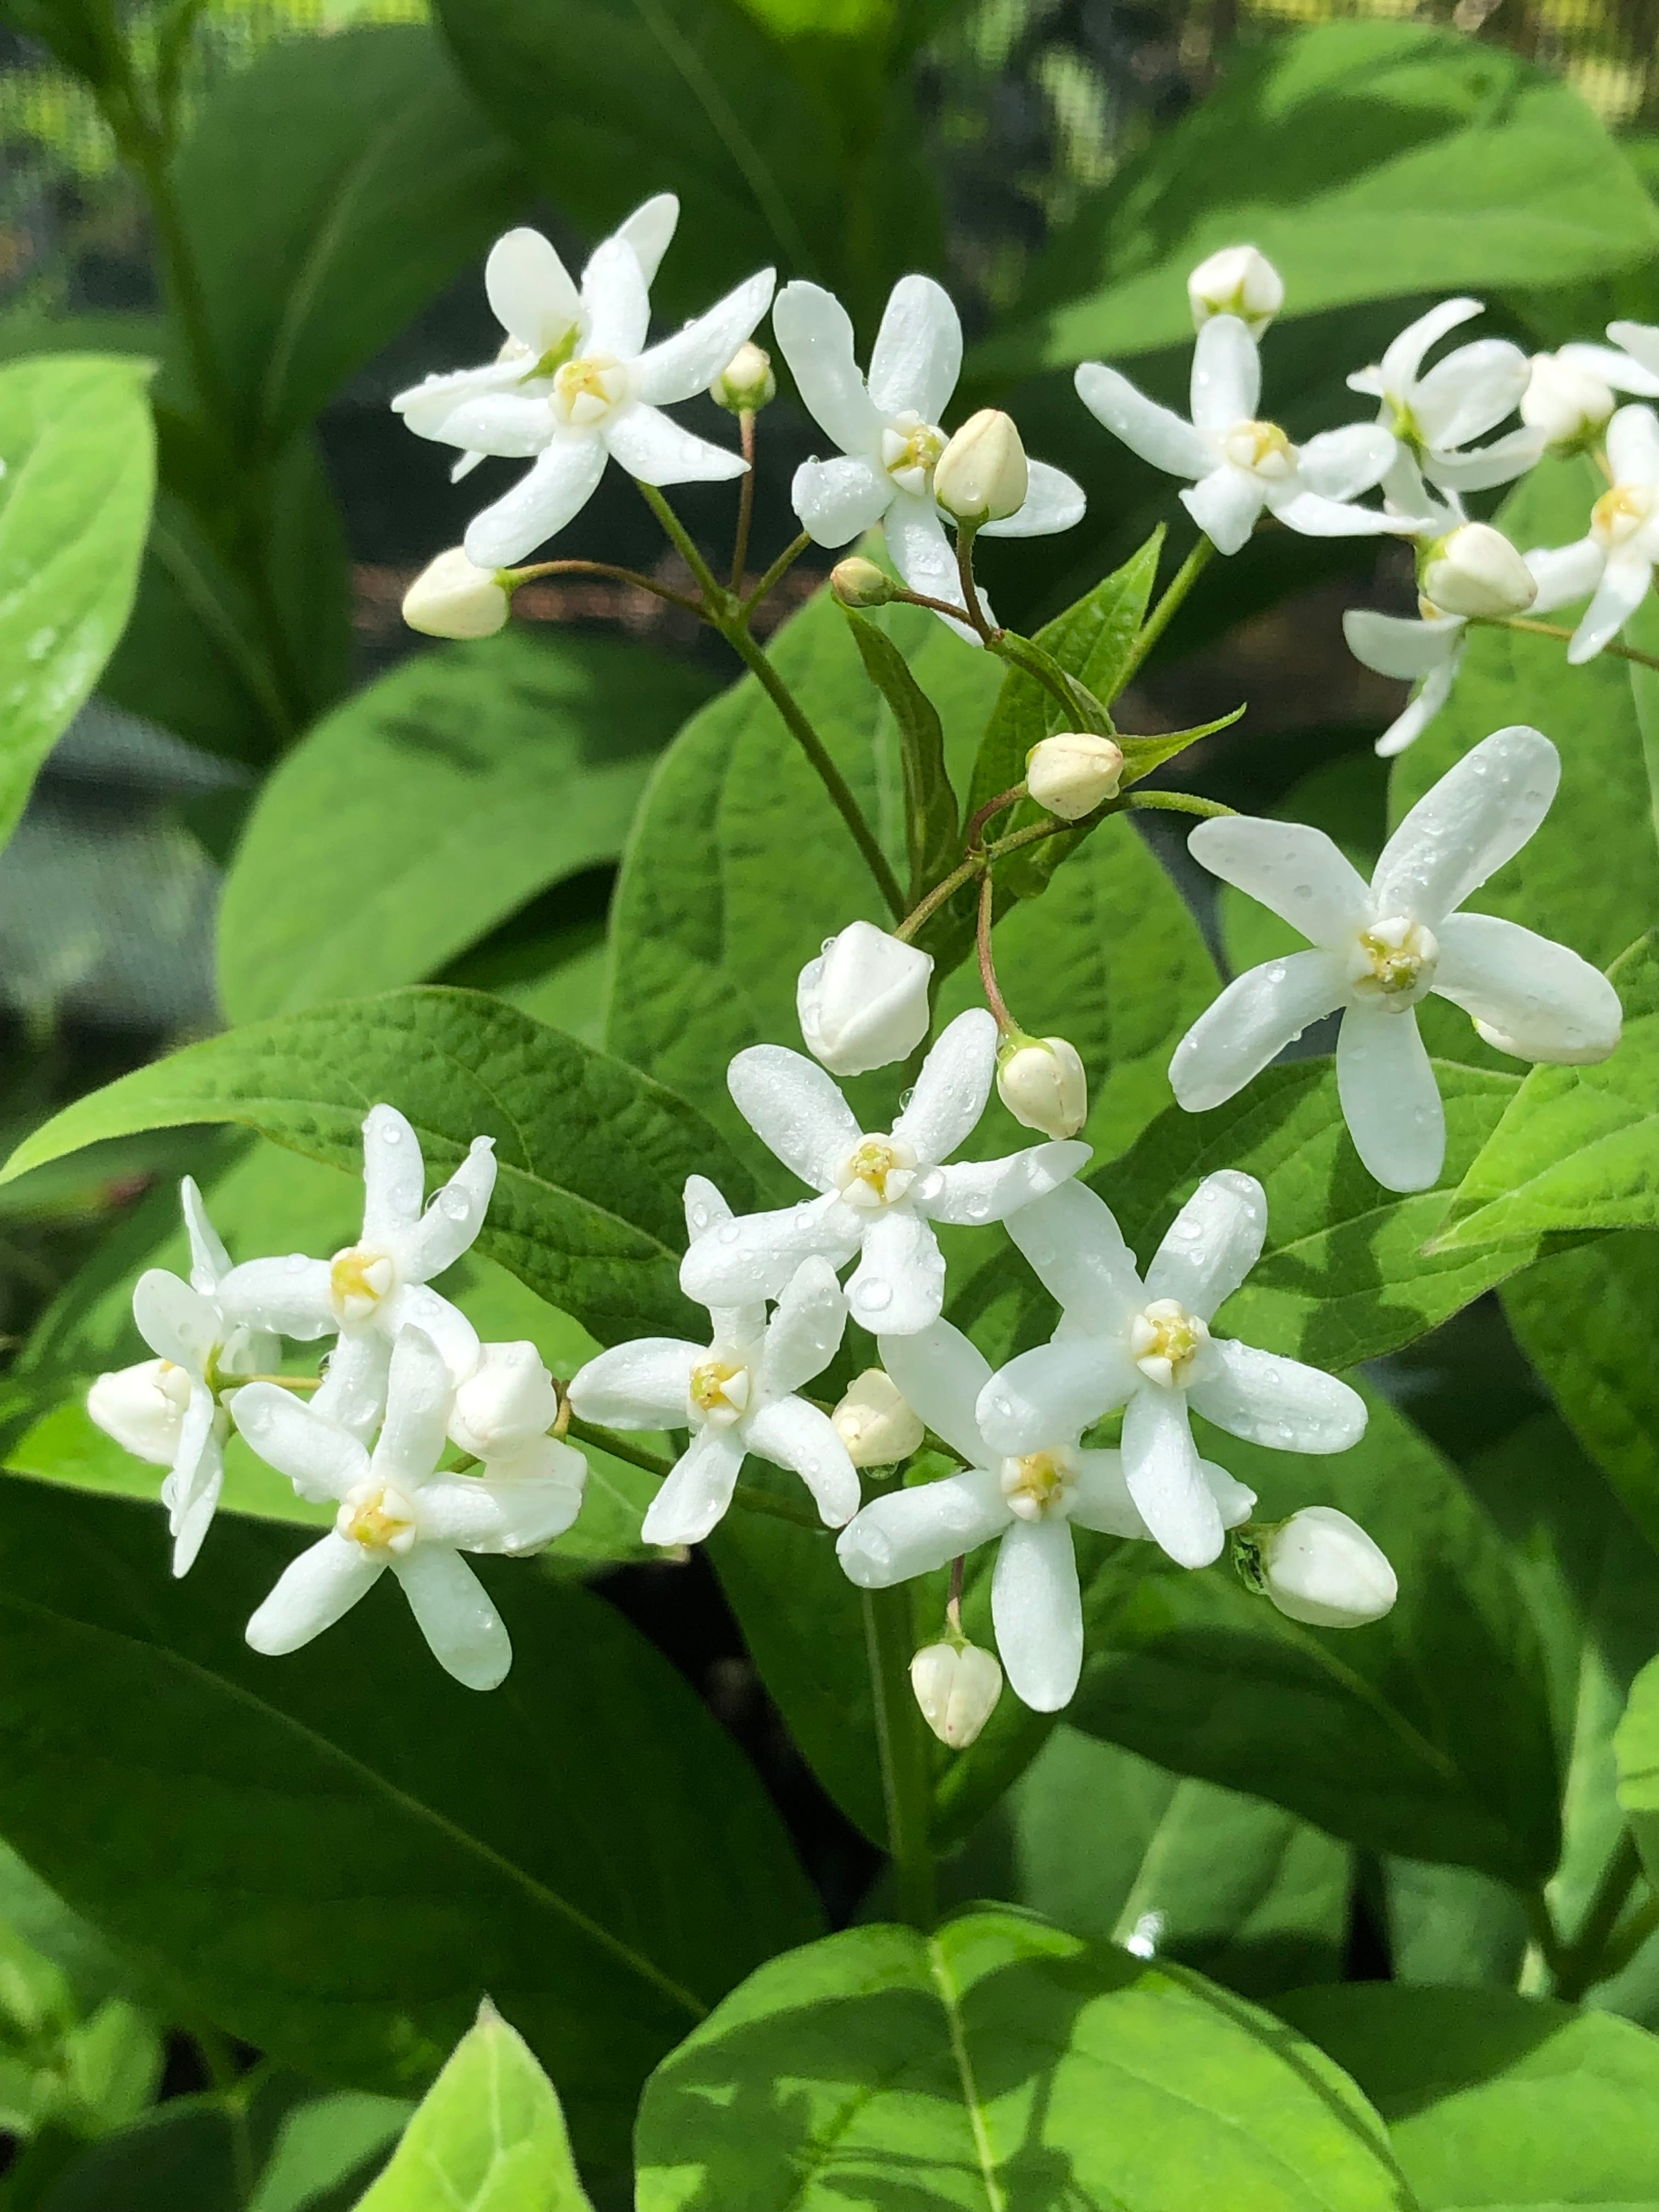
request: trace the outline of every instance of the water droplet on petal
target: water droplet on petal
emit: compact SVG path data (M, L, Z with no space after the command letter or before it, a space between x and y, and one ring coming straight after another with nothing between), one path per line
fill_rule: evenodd
M284 1262L285 1271L290 1274L297 1274L304 1271L307 1262L304 1255L295 1254L288 1256Z
M721 1224L717 1233L717 1239L721 1244L728 1246L734 1244L738 1241L740 1231L738 1222L728 1220Z
M915 1087L913 1086L902 1092L899 1101L899 1109L902 1113L908 1110L915 1096Z
M1299 899L1308 899L1313 896L1313 884L1305 883L1299 883L1294 886L1294 895Z
M708 1214L707 1207L698 1204L690 1210L690 1223L693 1231L701 1231L708 1226Z
M1267 980L1269 983L1276 985L1284 982L1287 972L1284 965L1277 963L1268 969Z
M458 1222L464 1221L471 1212L471 1200L464 1194L447 1187L440 1192L438 1202L441 1209L447 1217Z
M862 1310L876 1313L883 1312L891 1305L894 1293L890 1285L879 1278L869 1279L854 1286L855 1301Z

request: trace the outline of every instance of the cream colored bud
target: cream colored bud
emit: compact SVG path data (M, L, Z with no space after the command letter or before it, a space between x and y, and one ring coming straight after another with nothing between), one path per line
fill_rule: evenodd
M878 606L891 602L898 587L875 563L860 556L845 558L833 567L829 579L833 593L842 605L860 609Z
M448 640L475 640L495 634L507 623L510 609L509 594L500 581L500 572L479 568L458 547L437 556L409 587L402 604L403 618L409 627L423 634Z
M1012 517L1024 503L1029 491L1029 465L1016 425L1006 412L987 409L975 413L947 442L934 471L933 492L937 503L958 521L975 526Z
M833 1412L831 1421L855 1468L891 1465L908 1457L922 1445L925 1425L883 1370L872 1367L859 1374Z
M768 404L775 397L776 385L769 354L751 341L745 342L709 387L709 396L720 405L734 413L753 413Z
M972 1644L940 1642L919 1650L911 1662L910 1678L918 1705L932 1732L951 1749L963 1750L975 1741L994 1710L1002 1691L1002 1668L993 1653Z
M1328 1627L1358 1627L1383 1618L1395 1603L1398 1586L1395 1572L1383 1553L1356 1522L1335 1508L1316 1506L1303 1509L1268 1533L1261 1544L1260 1583L1275 1607L1288 1618L1304 1624Z
M857 921L825 943L819 957L804 966L798 981L797 1009L803 1036L811 1053L832 1073L842 1077L863 1073L904 1059L923 1040L930 1022L929 983L933 964L932 956L866 921Z
M1195 328L1216 315L1226 313L1244 321L1253 335L1259 337L1284 305L1285 284L1273 265L1253 245L1224 248L1205 258L1192 272L1188 280L1188 295Z
M552 1379L532 1342L484 1344L477 1367L455 1391L447 1431L460 1449L484 1462L502 1458L548 1431L558 1414L558 1397Z
M1123 750L1113 740L1089 732L1063 732L1041 740L1026 754L1027 787L1031 799L1059 819L1079 820L1118 793L1124 764Z
M87 1407L93 1422L127 1450L151 1464L170 1466L176 1455L192 1387L190 1374L174 1363L158 1358L99 1376L88 1392Z
M1057 1139L1075 1137L1088 1116L1087 1074L1076 1048L1064 1037L1035 1038L1022 1035L1008 1039L998 1050L997 1089L1004 1104L1021 1124Z
M1470 617L1494 617L1522 612L1536 600L1537 585L1520 553L1502 532L1485 523L1462 523L1430 546L1422 558L1419 578L1421 592L1441 613Z
M1530 380L1518 408L1522 422L1543 433L1550 447L1570 450L1593 441L1606 428L1618 404L1614 392L1594 368L1571 358L1570 348L1562 354L1540 353L1532 357Z

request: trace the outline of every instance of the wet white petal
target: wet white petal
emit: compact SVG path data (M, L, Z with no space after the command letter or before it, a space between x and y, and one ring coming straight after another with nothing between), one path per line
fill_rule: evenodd
M453 1384L464 1380L476 1367L481 1349L476 1330L463 1311L428 1285L404 1283L398 1285L381 1303L372 1324L394 1339L404 1327L416 1327L431 1340L441 1355Z
M689 1449L674 1467L649 1507L641 1526L641 1538L648 1544L667 1547L702 1541L730 1507L744 1456L744 1445L730 1428L703 1427L694 1433Z
M221 1496L224 1474L222 1442L214 1401L204 1387L196 1388L185 1413L178 1451L162 1493L168 1508L170 1533L173 1539L172 1569L174 1577L182 1577L190 1569L200 1550Z
M372 1107L362 1126L364 1191L363 1242L379 1245L412 1227L421 1216L424 1186L424 1166L421 1146L412 1125L397 1108L383 1103Z
M781 1291L766 1332L758 1380L761 1394L769 1400L787 1397L821 1373L838 1349L846 1323L846 1305L833 1266L822 1256L806 1259Z
M1306 490L1320 497L1346 502L1381 483L1395 455L1395 441L1381 424L1355 424L1316 434L1297 451L1297 476Z
M845 310L830 293L812 283L797 281L785 286L774 304L772 326L808 411L843 453L872 454L879 444L882 420L870 399L856 365L852 324Z
M1614 483L1627 483L1659 485L1659 421L1650 406L1633 405L1620 409L1610 420L1607 435L1607 453Z
M937 1170L938 1184L918 1194L918 1208L933 1218L948 1223L971 1225L1008 1219L1082 1170L1091 1157L1090 1146L1074 1139L1053 1139L993 1162L954 1164Z
M890 558L909 589L960 607L963 603L956 550L932 501L904 491L897 491L884 514L883 526ZM965 625L958 625L962 635L978 642ZM981 592L981 608L987 605Z
M740 1051L730 1062L727 1086L739 1112L769 1149L803 1181L822 1192L830 1188L842 1165L862 1134L836 1082L824 1069L802 1054L776 1045L759 1045Z
M932 1164L946 1160L977 1125L988 1101L995 1071L997 1034L995 1020L985 1008L974 1008L951 1021L927 1054L908 1103L893 1125L893 1133L912 1145L921 1160Z
M610 356L629 362L641 353L648 331L650 310L647 284L638 257L627 240L614 236L599 246L584 269L580 289L588 325L583 343L587 356Z
M1444 1115L1433 1071L1421 1041L1414 1011L1395 1012L1360 1006L1346 1011L1339 1034L1336 1060L1339 1096L1346 1125L1363 1164L1381 1185L1400 1192L1429 1188L1438 1180L1445 1150Z
M1541 457L1545 444L1544 433L1522 428L1467 453L1434 453L1425 465L1434 483L1452 491L1476 490L1510 482L1529 468Z
M1518 347L1506 340L1486 338L1458 347L1432 367L1418 382L1412 398L1412 412L1424 443L1431 448L1458 448L1483 436L1519 406L1531 377L1531 362Z
M1267 1201L1262 1187L1254 1177L1236 1170L1224 1170L1208 1174L1177 1215L1146 1273L1146 1292L1150 1300L1172 1299L1206 1322L1243 1282L1260 1256L1267 1227Z
M653 407L682 401L706 389L752 333L771 302L775 274L769 268L747 279L702 314L641 356L635 368L635 387L639 399ZM683 479L655 478L651 481L675 481Z
M1652 580L1652 564L1639 554L1626 553L1607 558L1600 583L1567 650L1567 659L1571 665L1581 665L1600 653L1613 639L1647 596Z
M817 544L832 549L846 544L880 521L896 494L892 480L869 459L858 455L802 462L793 480L791 495L796 516Z
M553 1469L501 1476L440 1473L422 1486L415 1504L419 1540L482 1554L522 1556L538 1552L566 1531L576 1518L582 1499L586 1463L580 1452L551 1438L541 1438L537 1467Z
M841 1528L858 1509L860 1493L858 1475L844 1444L827 1414L799 1397L787 1397L764 1405L740 1425L744 1444L752 1453L799 1475L811 1494L826 1526Z
M888 418L913 410L926 423L938 424L952 395L960 371L963 340L958 314L947 293L930 277L913 274L901 278L892 289L872 351L868 378L869 396L878 414Z
M878 1337L883 1368L901 1395L929 1428L972 1463L982 1460L987 1449L976 1420L975 1403L992 1375L988 1361L964 1334L942 1318L922 1330L906 1335Z
M1188 849L1206 868L1280 916L1316 945L1346 948L1355 930L1372 916L1370 890L1335 844L1324 832L1299 822L1237 816L1216 817L1199 822L1188 835Z
M1071 1529L1063 1517L1033 1522L1015 1521L1000 1541L993 1577L992 1613L999 1653L1010 1686L1023 1703L1036 1711L1056 1711L1066 1705L1075 1692L1083 1662L1083 1630L1080 1593Z
M1220 1513L1204 1474L1190 1431L1184 1394L1147 1384L1136 1391L1126 1406L1122 1432L1122 1462L1128 1490L1155 1540L1178 1563L1191 1569L1206 1565L1218 1556L1225 1539Z
M837 1539L837 1555L850 1580L863 1589L882 1589L941 1567L1004 1531L1012 1520L996 1472L972 1468L963 1474L883 1495L866 1504Z
M372 1475L404 1491L413 1489L431 1474L444 1449L453 1389L450 1371L436 1343L419 1327L405 1326L395 1336L390 1364L386 1412L371 1459Z
M985 1442L996 1453L1020 1456L1083 1432L1104 1413L1123 1405L1140 1380L1123 1338L1067 1334L1015 1357L987 1381L976 1401L975 1417Z
M707 1355L707 1348L678 1340L655 1337L635 1340L600 1352L579 1370L568 1386L570 1403L580 1419L627 1431L682 1425L685 1421L691 1369Z
M1482 303L1465 295L1442 301L1411 324L1389 345L1381 365L1381 390L1392 394L1403 395L1415 381L1426 353L1453 329L1482 312ZM1355 389L1364 388L1352 377L1349 384Z
M1468 626L1462 617L1444 616L1431 619L1410 619L1384 615L1370 609L1350 609L1343 616L1344 635L1353 657L1377 672L1397 680L1415 681L1445 665L1456 656Z
M940 1316L944 1297L945 1262L936 1237L926 1219L902 1206L875 1217L864 1234L861 1262L846 1286L847 1303L853 1317L874 1334L906 1334L928 1326Z
M1270 487L1267 503L1278 521L1300 534L1324 538L1410 533L1411 524L1369 508L1319 496L1314 493L1292 487L1285 490Z
M1328 1454L1347 1449L1364 1434L1367 1417L1364 1400L1345 1382L1311 1366L1230 1340L1213 1339L1211 1346L1213 1364L1188 1393L1192 1408L1207 1420L1244 1440L1273 1448L1311 1454Z
M481 1692L496 1687L510 1669L512 1652L508 1632L478 1578L455 1551L441 1545L417 1544L412 1551L390 1562L429 1649L446 1671L466 1687Z
M1379 757L1389 758L1407 749L1443 706L1451 690L1462 655L1465 641L1459 639L1451 659L1429 674L1408 705L1377 740L1374 750Z
M1197 430L1217 434L1256 417L1260 401L1261 365L1257 346L1246 324L1237 316L1220 313L1207 319L1197 332L1191 369L1190 396L1192 421Z
M180 1183L180 1199L191 1255L190 1287L204 1296L211 1295L230 1267L228 1255L209 1218L201 1193L193 1177L185 1176Z
M614 459L640 482L653 485L732 479L745 473L746 465L739 453L696 435L653 407L640 403L618 410L599 425L599 433Z
M1121 1332L1146 1301L1136 1262L1108 1205L1091 1188L1069 1180L1050 1194L1017 1212L1007 1224L1010 1237L1072 1322L1097 1335Z
M1439 929L1441 955L1432 988L1482 1023L1511 1040L1517 1055L1535 1060L1580 1064L1606 1057L1619 1043L1622 1016L1618 994L1608 980L1573 951L1506 920L1486 915L1459 915L1448 917Z
M1170 1079L1177 1101L1188 1112L1206 1111L1234 1096L1310 1024L1341 1004L1346 991L1341 963L1336 954L1311 950L1261 964L1235 979L1183 1036L1170 1060Z
M859 1248L864 1233L863 1218L834 1191L795 1206L743 1217L697 1237L682 1263L680 1281L686 1296L711 1308L737 1307L763 1297L775 1297L805 1259L821 1254L839 1268Z
M990 538L1021 538L1056 533L1074 526L1086 512L1086 497L1079 483L1062 471L1037 460L1029 461L1029 490L1024 504L1011 516L981 526L980 536Z
M678 196L669 191L651 196L619 226L615 235L632 246L638 259L647 286L653 281L663 257L674 234L680 210Z
M434 1196L413 1228L376 1239L365 1231L365 1242L384 1241L394 1255L399 1276L405 1282L425 1283L450 1267L471 1248L483 1225L498 1171L492 1139L476 1139L466 1158Z
M1146 1539L1152 1534L1129 1492L1120 1449L1090 1449L1078 1454L1079 1471L1073 1488L1069 1517L1074 1523L1101 1533L1127 1538Z
M576 322L581 308L578 290L555 248L543 234L531 228L518 228L506 234L493 246L485 266L485 292L498 322L537 359L560 343Z
M266 1656L282 1656L300 1649L343 1617L371 1588L386 1567L386 1554L372 1552L331 1530L291 1563L247 1624L246 1639L254 1650Z
M134 1288L131 1310L139 1332L153 1352L175 1363L196 1376L204 1376L224 1332L217 1307L175 1275L154 1267L143 1273Z
M276 1384L255 1382L237 1389L227 1401L234 1425L258 1456L292 1481L300 1495L312 1502L338 1501L368 1476L369 1462L363 1443Z
M474 519L465 534L464 545L468 558L481 568L493 569L518 562L565 527L586 504L598 485L606 464L606 447L595 434L572 432L556 439L508 492Z
M1403 915L1435 927L1527 843L1545 817L1559 782L1560 763L1555 747L1540 732L1524 726L1511 726L1492 734L1472 749L1412 809L1384 848L1373 878L1372 893L1379 915Z
M1099 363L1087 362L1077 368L1074 380L1079 398L1097 420L1143 459L1167 473L1194 480L1206 476L1215 468L1216 456L1212 444L1191 423L1143 395L1121 373Z
M337 1326L330 1298L330 1263L300 1255L246 1261L233 1268L221 1283L218 1303L228 1321L268 1330L303 1341L333 1333Z
M1547 613L1594 592L1603 572L1606 556L1593 538L1587 537L1563 548L1531 550L1523 556L1539 589L1533 611Z
M1253 472L1227 462L1205 474L1197 483L1178 495L1200 528L1224 556L1236 554L1248 541L1266 502L1265 488Z

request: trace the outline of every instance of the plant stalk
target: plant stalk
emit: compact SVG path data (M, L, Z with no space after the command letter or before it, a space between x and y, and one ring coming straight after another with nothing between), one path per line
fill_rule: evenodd
M938 1917L935 1863L928 1837L931 1789L925 1727L910 1686L908 1669L915 1643L909 1589L903 1584L863 1593L867 1650L897 1914L905 1923L927 1933Z
M1140 667L1212 557L1216 548L1207 536L1201 535L1182 564L1141 629L1122 667L1114 696L1120 695Z
M1486 626L1498 627L1569 642L1576 633L1565 626L1522 617L1515 616L1486 622ZM1631 647L1615 638L1601 649L1607 653L1651 670L1659 671L1659 657Z

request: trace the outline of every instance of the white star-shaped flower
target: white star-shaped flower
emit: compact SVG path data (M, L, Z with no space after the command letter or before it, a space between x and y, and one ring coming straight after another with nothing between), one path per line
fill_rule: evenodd
M1445 1151L1444 1112L1413 1009L1431 990L1463 1009L1492 1047L1527 1060L1573 1063L1603 1060L1619 1042L1621 1006L1612 984L1574 951L1496 915L1456 912L1464 900L1526 844L1546 815L1559 781L1559 755L1541 732L1518 725L1490 735L1455 765L1412 810L1385 847L1369 886L1326 834L1305 824L1239 817L1200 822L1189 837L1189 849L1203 865L1287 921L1316 948L1258 965L1231 982L1177 1045L1169 1073L1178 1102L1200 1112L1231 1098L1314 1020L1343 1008L1335 1063L1342 1110L1361 1160L1381 1184L1401 1192L1431 1188L1439 1178Z
M829 1415L796 1394L834 1358L845 1326L846 1307L832 1267L821 1257L804 1261L783 1288L769 1322L763 1300L711 1309L712 1339L706 1346L666 1338L641 1339L599 1353L573 1377L568 1395L580 1418L622 1429L690 1428L692 1440L651 1504L641 1531L646 1542L666 1546L701 1541L728 1510L745 1455L751 1453L800 1476L827 1526L840 1528L857 1509L860 1487L853 1462ZM693 1176L684 1193L688 1231L694 1238L732 1220L729 1206L711 1182Z
M483 454L534 460L517 485L472 521L463 541L467 559L488 571L517 561L568 525L595 491L609 458L648 485L727 479L746 472L742 457L690 433L659 410L703 392L757 325L771 300L775 272L761 271L676 334L647 348L650 313L646 258L653 273L663 220L648 202L627 228L599 246L586 266L579 296L553 247L534 230L509 232L493 250L486 275L491 303L510 334L511 356L484 369L430 379L392 402L416 434L462 447L468 459Z
M776 1295L805 1258L822 1255L838 1267L859 1252L863 1255L845 1293L854 1317L872 1331L901 1335L925 1328L940 1316L945 1265L931 1223L981 1224L1004 1219L1085 1165L1091 1148L1078 1141L1049 1141L994 1162L945 1164L979 1122L994 1078L998 1029L992 1015L980 1008L959 1015L938 1038L890 1133L864 1133L829 1075L812 1061L782 1047L757 1046L735 1055L727 1084L741 1114L776 1156L821 1194L792 1207L722 1222L694 1237L680 1277L687 1295L706 1304L740 1304Z
M339 1508L334 1528L291 1563L247 1625L247 1641L257 1651L276 1656L298 1650L343 1617L389 1568L398 1579L428 1644L446 1671L471 1689L493 1689L507 1674L512 1658L508 1632L462 1553L520 1557L540 1550L570 1525L580 1508L586 1464L574 1448L562 1443L552 1471L496 1478L440 1471L454 1393L444 1355L421 1328L404 1326L392 1349L386 1416L372 1455L359 1437L273 1383L250 1383L230 1397L232 1418L252 1449L313 1502L336 1501Z
M1075 372L1076 390L1086 407L1106 428L1156 468L1193 481L1180 500L1220 553L1233 554L1248 542L1263 510L1297 532L1321 537L1410 532L1415 523L1349 503L1380 481L1396 449L1392 437L1375 425L1355 425L1321 434L1297 448L1277 424L1258 419L1261 364L1247 324L1233 314L1217 314L1203 324L1196 337L1192 369L1190 423L1145 396L1121 373L1099 362L1083 363Z
M774 309L773 328L808 410L841 452L837 459L808 460L795 472L791 497L801 523L818 544L838 548L881 522L893 564L911 590L961 606L963 603L956 553L933 496L933 474L947 441L939 425L958 380L963 350L961 323L949 295L932 279L914 274L900 280L890 295L872 352L867 380L857 368L851 320L835 296L811 283L794 282L783 288ZM1085 498L1079 484L1060 470L1031 460L1027 499L1014 515L981 526L984 538L1047 535L1074 526L1085 514Z
M1423 732L1449 697L1467 647L1468 623L1465 617L1443 614L1425 601L1423 617L1418 620L1389 616L1368 609L1347 610L1343 617L1344 634L1351 652L1361 663L1382 675L1417 685L1409 703L1376 742L1376 754L1389 758L1404 750ZM1562 549L1534 549L1522 556L1538 589L1531 611L1541 614L1571 603L1593 590L1603 567L1599 550L1588 541Z
M439 1346L458 1384L477 1369L480 1349L477 1333L460 1310L428 1285L471 1247L483 1224L496 1174L493 1139L476 1139L466 1159L422 1212L424 1164L415 1130L397 1109L383 1103L374 1107L362 1124L365 1202L361 1239L325 1261L299 1255L248 1261L229 1272L219 1289L228 1316L307 1341L337 1332L339 1340L330 1359L325 1405L331 1416L361 1436L370 1434L380 1417L392 1342L405 1326L416 1325Z
M1581 590L1594 589L1594 596L1567 648L1567 660L1579 665L1597 655L1610 643L1647 596L1659 558L1659 418L1650 406L1630 405L1618 410L1607 428L1606 449L1612 484L1594 503L1589 535L1557 553L1557 559L1581 563Z
M161 1492L173 1541L173 1572L181 1577L193 1565L216 1509L223 1483L223 1446L230 1424L218 1401L219 1389L235 1376L273 1367L280 1348L268 1322L228 1318L220 1292L231 1270L228 1253L210 1221L196 1182L187 1176L181 1183L181 1200L192 1256L188 1285L164 1269L149 1269L139 1278L133 1294L134 1322L156 1358L98 1379L88 1394L88 1409L94 1421L137 1456L170 1468Z
M882 1495L864 1506L836 1542L842 1567L859 1587L878 1589L935 1570L989 1540L1000 1541L992 1587L993 1620L1001 1661L1016 1694L1034 1711L1059 1711L1074 1694L1084 1655L1081 1601L1070 1523L1122 1537L1146 1538L1152 1533L1130 1493L1120 1449L1082 1449L1079 1440L1085 1423L1063 1404L1047 1419L1033 1408L1019 1452L1010 1452L982 1427L980 1412L999 1396L1006 1376L1018 1391L1018 1362L997 1376L968 1338L943 1320L913 1335L879 1340L883 1362L907 1401L968 1462L965 1473ZM1236 1526L1249 1516L1255 1497L1218 1467L1200 1462L1202 1479L1210 1487L1219 1525ZM1060 1199L1092 1199L1088 1191L1069 1185L1030 1212L1043 1214Z
M1531 364L1520 348L1504 340L1482 339L1454 349L1425 374L1419 374L1426 352L1450 331L1483 311L1482 302L1467 297L1442 301L1408 326L1389 346L1381 362L1348 376L1349 389L1381 400L1378 422L1395 448L1382 484L1390 504L1404 514L1424 514L1423 479L1449 492L1482 489L1507 482L1526 471L1542 453L1545 440L1541 430L1524 427L1472 452L1463 450L1519 407L1531 379Z
M1206 1177L1172 1223L1143 1279L1109 1207L1087 1186L1070 1184L1016 1218L1009 1233L1063 1310L1053 1341L1015 1358L987 1383L976 1405L980 1426L993 1449L1014 1455L1041 1448L1042 1438L1085 1428L1108 1411L1122 1407L1121 1473L1127 1492L1154 1540L1182 1566L1202 1567L1219 1555L1226 1528L1246 1517L1254 1498L1206 1469L1190 1431L1189 1410L1236 1437L1267 1447L1323 1455L1348 1449L1365 1429L1364 1403L1347 1384L1304 1364L1212 1334L1209 1325L1221 1303L1241 1284L1261 1254L1267 1220L1266 1195L1253 1177L1226 1170Z
M1523 422L1542 434L1552 449L1577 451L1602 433L1618 403L1614 394L1621 392L1649 398L1659 397L1659 374L1632 358L1629 352L1593 343L1570 343L1553 351L1532 356L1528 384L1519 407ZM1659 331L1643 332L1642 325L1614 323L1608 333L1633 332L1659 341Z

